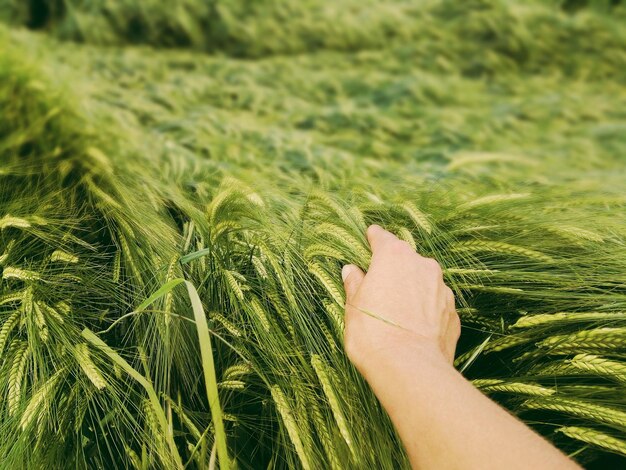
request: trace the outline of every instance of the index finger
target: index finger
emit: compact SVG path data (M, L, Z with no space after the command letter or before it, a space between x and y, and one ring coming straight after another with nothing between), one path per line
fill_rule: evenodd
M375 253L381 249L387 244L394 241L398 240L396 236L379 226L374 224L368 227L366 234L373 253Z

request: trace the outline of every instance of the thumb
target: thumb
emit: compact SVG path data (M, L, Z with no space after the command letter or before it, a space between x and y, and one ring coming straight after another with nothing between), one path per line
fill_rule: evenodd
M351 264L345 265L342 269L342 277L346 294L346 303L348 303L353 299L357 292L365 275L357 266Z

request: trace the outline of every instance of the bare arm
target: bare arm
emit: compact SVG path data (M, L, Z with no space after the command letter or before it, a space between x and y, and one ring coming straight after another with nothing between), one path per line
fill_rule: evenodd
M435 261L416 254L409 245L378 226L370 226L367 235L374 254L367 275L353 265L344 267L343 274L346 293L345 346L350 359L364 376L390 416L404 444L413 467L423 469L579 469L577 465L544 439L480 392L452 367L456 344L460 333L460 322L455 310L453 293L444 283L440 267Z

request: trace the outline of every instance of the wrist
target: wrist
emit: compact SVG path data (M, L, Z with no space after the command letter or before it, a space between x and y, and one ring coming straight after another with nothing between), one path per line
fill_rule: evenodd
M418 341L413 340L409 342L400 341L382 348L370 352L364 360L355 362L357 368L372 388L379 398L385 394L386 389L400 385L407 379L410 385L418 385L424 381L431 381L435 374L456 371L439 346L435 341L422 340Z

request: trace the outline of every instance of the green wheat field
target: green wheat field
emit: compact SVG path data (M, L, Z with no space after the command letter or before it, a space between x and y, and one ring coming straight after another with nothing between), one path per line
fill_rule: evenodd
M474 384L587 468L617 469L626 466L626 5L619 1L513 0L0 0L0 469L409 469L408 460L385 412L342 351L344 294L339 269L348 262L367 269L371 253L363 231L377 222L442 264L446 281L455 291L463 328L455 365Z

